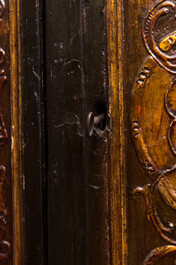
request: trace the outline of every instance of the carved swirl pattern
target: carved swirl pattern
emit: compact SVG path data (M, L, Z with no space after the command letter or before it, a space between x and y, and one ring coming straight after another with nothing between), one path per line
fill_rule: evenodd
M7 176L6 174L6 170L5 166L1 165L0 166L0 261L7 259L10 253L10 244L9 242L5 240L7 233L7 212L4 201L3 196L3 188L6 181ZM3 116L1 109L1 105L0 108L0 147L2 147L7 143L8 135L6 128L5 129L5 124ZM3 68L1 68L0 71L0 98L1 100L1 96L2 90L7 79L7 77ZM1 22L5 9L5 2L4 0L0 0L0 22ZM4 64L5 58L5 52L1 47L0 49L0 66Z
M176 76L176 52L175 48L176 42L176 31L170 33L157 43L154 35L156 26L160 18L166 17L166 22L168 14L176 13L176 0L162 0L155 5L149 12L145 19L142 33L145 45L149 54L142 67L138 73L132 89L131 106L130 114L132 137L135 149L139 160L142 166L152 183L148 184L143 187L137 187L133 192L134 197L140 194L144 195L147 212L147 216L163 239L167 241L169 245L158 247L150 252L144 261L143 265L153 265L164 256L170 253L176 253L175 224L168 221L168 224L165 224L161 221L155 205L155 195L158 191L166 205L175 210L176 210ZM149 121L146 121L146 116L148 116ZM157 106L153 102L158 102Z

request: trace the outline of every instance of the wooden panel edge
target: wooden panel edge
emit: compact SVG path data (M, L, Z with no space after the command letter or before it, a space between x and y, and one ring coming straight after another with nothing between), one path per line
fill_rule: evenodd
M124 123L124 119L123 76L123 5L122 0L109 0L107 3L107 43L108 65L109 89L109 114L111 122L110 123L110 173L109 195L110 213L110 227L111 261L112 265L127 265L127 240L126 227L127 223L126 216L126 191L125 168L125 146Z
M24 264L23 259L23 241L22 208L22 187L21 152L21 94L20 75L21 71L20 58L20 13L19 8L20 0L9 0L9 9L10 31L10 75L11 113L11 156L12 178L12 187L13 209L13 264L17 265Z

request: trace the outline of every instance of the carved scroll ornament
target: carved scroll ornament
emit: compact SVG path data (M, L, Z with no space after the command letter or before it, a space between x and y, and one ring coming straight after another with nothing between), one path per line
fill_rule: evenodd
M176 15L176 0L162 0L155 5L149 12L145 19L142 33L145 45L149 54L138 73L132 89L131 106L130 118L131 122L132 138L137 155L140 162L151 182L143 187L138 187L133 191L133 195L143 194L145 200L148 219L151 221L162 238L170 244L154 249L146 258L143 264L148 265L154 264L164 256L169 253L176 252L176 224L168 220L168 224L163 223L160 218L155 205L155 196L157 191L161 195L162 199L171 209L176 210L176 31L172 31L163 36L162 33L159 41L155 36L155 31L157 23L161 18L165 18L167 24L167 18L168 14Z

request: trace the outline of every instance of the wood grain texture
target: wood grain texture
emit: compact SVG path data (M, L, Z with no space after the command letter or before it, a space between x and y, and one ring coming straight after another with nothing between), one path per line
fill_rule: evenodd
M127 247L126 238L126 198L125 167L125 161L124 157L125 153L124 148L124 125L123 88L123 44L122 40L123 32L123 18L122 1L107 1L107 36L108 66L109 88L109 113L111 122L110 125L110 131L111 133L109 139L110 154L109 169L110 178L109 187L110 218L110 235L111 257L111 264L126 264Z
M83 109L84 103L83 70L82 47L82 40L81 29L82 23L80 19L82 11L80 1L48 1L46 7L46 57L47 105L48 157L48 214L48 264L86 264L88 250L87 235L87 193L86 178L84 169L85 165L84 159L85 149L84 137L81 124L84 122L84 114Z
M22 134L22 144L21 148L22 164L23 201L23 213L24 235L24 264L45 264L47 250L45 247L45 233L44 229L45 221L44 215L45 207L44 185L45 181L44 176L45 158L44 132L43 125L43 96L43 71L42 34L42 1L20 1L20 16L21 59L21 93L22 115L22 122L21 126Z
M11 157L12 187L13 222L12 220L13 227L13 264L17 264L20 265L24 263L24 252L23 254L24 246L23 221L23 211L22 188L22 176L21 153L21 77L20 72L21 68L20 45L20 31L19 24L20 26L19 5L19 1L13 0L9 2L9 8L10 14L9 18L10 24L10 79L10 103L11 125Z
M108 209L108 178L107 174L108 164L108 140L107 142L108 133L107 129L109 125L109 122L107 118L107 126L102 136L100 131L94 132L93 136L85 139L86 148L85 159L87 174L88 210L88 233L89 251L88 264L109 264L109 225L108 220L109 216ZM107 74L106 33L106 24L105 20L106 10L106 6L105 1L100 0L96 1L84 1L83 10L83 55L85 79L85 98L86 108L82 110L87 112L92 111L96 114L94 115L99 115L103 113L107 116L108 106L108 93Z
M108 228L107 219L108 215L107 184L106 174L107 168L107 162L106 158L108 149L106 133L95 132L91 138L87 137L86 126L87 116L89 112L93 111L96 115L100 114L108 109L107 100L106 67L105 12L105 5L104 1L57 1L49 0L46 5L46 55L47 113L48 167L47 171L48 181L48 264L108 264Z

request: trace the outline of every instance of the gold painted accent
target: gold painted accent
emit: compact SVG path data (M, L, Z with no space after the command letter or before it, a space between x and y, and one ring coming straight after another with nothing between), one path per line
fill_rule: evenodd
M170 50L172 48L176 41L176 31L175 31L168 36L164 38L161 42L159 46L161 50L165 51L165 52Z
M20 53L20 0L9 0L10 38L10 80L11 88L10 86L11 100L11 153L12 175L12 187L13 209L13 265L20 265L24 264L23 259L23 234L22 211L22 199L21 162L21 85L20 81L21 75L21 67L20 60L21 62Z
M112 265L126 265L127 247L126 222L126 194L125 171L125 154L124 141L125 143L124 134L124 115L123 92L123 20L122 1L109 0L107 3L107 26L108 58L108 65L109 87L110 91L109 106L109 115L111 119L111 133L109 138L110 146L110 176L109 193L110 215L110 233L111 255Z

